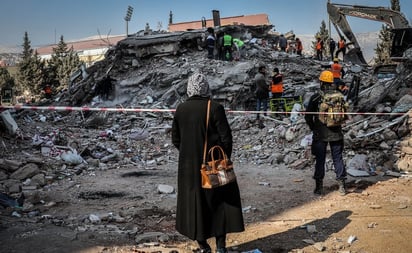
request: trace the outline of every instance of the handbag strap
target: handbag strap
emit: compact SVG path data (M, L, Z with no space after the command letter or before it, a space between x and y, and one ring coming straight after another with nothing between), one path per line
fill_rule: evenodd
M206 117L206 131L204 144L203 159L203 164L207 163L206 162L207 145L207 136L208 128L209 118L210 110L211 100L209 99L208 101Z

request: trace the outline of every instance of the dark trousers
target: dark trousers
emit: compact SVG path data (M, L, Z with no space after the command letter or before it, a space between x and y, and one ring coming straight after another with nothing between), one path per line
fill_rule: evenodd
M336 180L344 180L346 177L346 170L343 161L343 156L344 142L343 140L337 141L328 142L317 140L313 140L312 145L312 153L315 155L316 159L314 178L316 180L323 180L325 173L325 165L326 159L327 145L329 144L331 151L334 168L335 168Z
M214 46L209 46L207 47L208 53L208 58L210 59L214 59Z
M330 49L330 53L331 61L333 61L334 57L334 55L335 49Z
M258 97L257 101L256 110L258 111L262 110L260 109L262 108L264 112L265 110L264 115L266 115L266 112L268 108L268 99L264 98L266 99L259 99ZM260 115L258 112L257 114L257 119L261 118L260 117Z
M316 56L317 60L318 60L322 61L323 59L323 54L322 50L317 50L316 52Z
M224 46L223 50L224 58L225 61L232 61L232 47L230 46Z
M336 53L335 57L338 58L339 57L339 53L342 53L342 57L344 57L341 59L344 59L346 52L346 48L341 48L337 50Z

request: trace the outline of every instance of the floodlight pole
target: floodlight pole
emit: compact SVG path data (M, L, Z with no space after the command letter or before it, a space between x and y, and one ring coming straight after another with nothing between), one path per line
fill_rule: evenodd
M328 30L329 39L330 39L332 35L331 34L331 23L330 16L328 13L328 28L329 32ZM327 3L330 4L330 0L328 0Z
M129 6L128 7L127 12L125 17L124 18L125 22L126 20L126 37L128 37L128 23L131 19L131 18L133 11L133 7Z
M128 37L128 22L130 22L126 20L126 37Z

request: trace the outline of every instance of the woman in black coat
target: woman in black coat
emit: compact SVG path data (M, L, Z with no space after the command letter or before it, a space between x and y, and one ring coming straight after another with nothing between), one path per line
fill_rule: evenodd
M206 133L206 115L209 96L209 87L206 77L202 74L196 73L189 77L187 91L188 99L177 107L173 120L172 133L172 142L179 151L177 208L176 223L176 230L191 239L197 241L201 252L212 252L207 242L207 238L216 237L217 253L226 252L226 233L244 231L244 226L241 205L240 194L237 181L224 186L212 189L202 189L200 170L203 158L203 149ZM210 116L207 137L208 150L213 145L220 145L230 158L232 150L232 135L223 106L216 102L211 101Z

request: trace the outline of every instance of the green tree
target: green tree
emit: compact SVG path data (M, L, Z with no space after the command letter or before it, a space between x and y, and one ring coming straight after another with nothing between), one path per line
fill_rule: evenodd
M23 47L22 58L18 65L18 69L17 78L18 82L17 89L17 93L23 93L26 95L32 96L40 93L43 80L43 69L44 65L36 51L33 55L33 50L31 47L31 43L28 36L28 32L25 32L23 40Z
M64 39L62 35L59 42L55 48L53 48L53 52L51 58L48 62L47 71L47 75L46 79L48 80L49 84L59 89L67 87L70 76L73 71L77 70L81 62L77 54L72 47L68 48L67 44L64 41Z
M390 30L392 29L387 26L388 25L382 25L382 26L381 30L379 34L379 38L376 49L375 50L375 56L374 60L376 64L386 64L391 63L390 57L392 44L392 39ZM400 4L399 0L391 0L391 9L395 11L400 11Z
M326 22L323 20L322 19L321 25L318 32L316 33L314 37L315 37L315 41L312 41L312 48L315 53L316 51L317 38L321 38L324 44L324 51L329 52L329 44L325 42L327 42L329 36L329 32L326 26Z
M14 87L15 81L13 77L10 74L6 68L0 67L0 91L3 88L7 86L10 87Z

